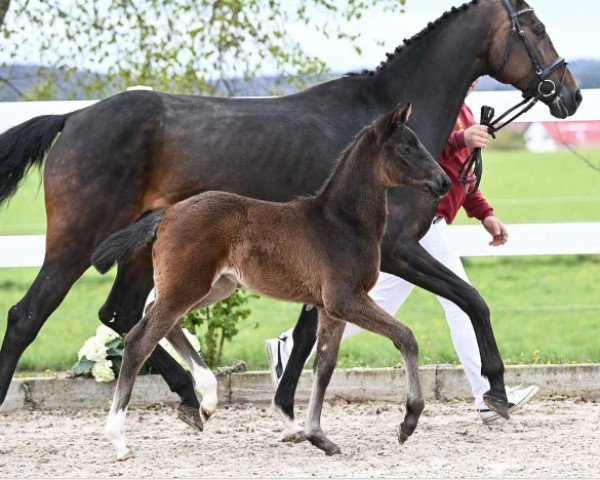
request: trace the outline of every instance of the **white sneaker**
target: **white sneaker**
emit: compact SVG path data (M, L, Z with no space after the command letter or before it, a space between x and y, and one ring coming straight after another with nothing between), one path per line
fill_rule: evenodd
M269 367L273 383L277 387L280 381L289 359L289 356L286 354L284 346L286 340L281 338L272 339L266 340L266 347L269 364Z
M534 385L527 387L521 387L520 385L516 387L507 387L506 393L509 404L509 414L512 414L519 409L535 396L540 388ZM499 414L486 407L482 400L476 401L476 406L483 423L487 424L501 418Z

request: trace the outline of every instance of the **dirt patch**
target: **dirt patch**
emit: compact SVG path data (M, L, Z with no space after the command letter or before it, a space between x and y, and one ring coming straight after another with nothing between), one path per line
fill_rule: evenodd
M575 400L533 402L508 422L500 421L484 427L469 403L428 403L420 424L414 436L402 447L397 443L396 431L400 418L397 404L381 403L326 406L324 413L324 430L342 449L342 455L328 457L307 443L291 445L279 442L280 429L277 420L268 407L249 405L222 406L211 419L204 433L196 433L177 419L171 407L131 411L128 416L128 440L136 455L125 463L114 463L112 448L102 435L106 411L66 412L9 412L0 417L0 477L103 477L110 476L139 477L406 477L587 477L600 475L600 404Z

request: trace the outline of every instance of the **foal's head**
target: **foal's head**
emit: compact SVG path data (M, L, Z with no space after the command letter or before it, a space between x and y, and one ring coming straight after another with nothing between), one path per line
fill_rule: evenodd
M374 126L376 134L382 144L376 166L379 171L380 177L387 186L391 187L403 184L425 191L429 192L438 197L446 194L450 188L450 179L422 144L416 134L406 124L411 112L411 103L404 107L399 106L391 112L385 114L376 121Z

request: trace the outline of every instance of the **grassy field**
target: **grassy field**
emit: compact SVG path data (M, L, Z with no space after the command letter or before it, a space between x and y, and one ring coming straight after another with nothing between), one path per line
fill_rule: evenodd
M479 289L491 307L494 326L502 354L508 363L600 362L600 298L596 289L600 279L600 256L565 256L466 260L467 270L474 285ZM482 188L495 208L498 216L508 223L600 221L600 176L569 153L537 154L522 152L487 152ZM113 276L102 277L90 271L83 276L44 327L38 338L25 354L19 366L20 370L64 369L71 365L81 344L98 327L97 312L108 293ZM253 368L265 368L264 339L272 337L293 326L299 310L297 305L260 299L252 302L252 315L233 344L227 346L224 361L229 364L235 359L243 359ZM456 361L441 309L432 294L416 290L397 315L413 329L421 345L421 361L427 363L452 363ZM0 235L45 233L43 194L37 174L32 173L6 210L0 212ZM365 332L343 343L340 357L341 365L389 366L399 362L399 357L388 341ZM4 330L8 308L22 298L38 269L0 269L0 331ZM456 223L462 224L475 222L461 214ZM586 152L594 159L600 158L600 151Z

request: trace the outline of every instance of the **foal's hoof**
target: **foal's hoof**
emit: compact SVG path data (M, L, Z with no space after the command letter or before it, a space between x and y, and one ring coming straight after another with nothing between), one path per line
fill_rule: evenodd
M199 409L186 405L180 404L177 408L177 412L178 418L193 428L199 431L203 431L203 424L204 422L201 416Z
M116 456L116 461L123 462L127 460L132 457L133 457L133 451L128 447L126 447L122 452L118 452Z
M302 430L294 433L286 434L284 434L281 441L285 443L299 443L307 440Z
M201 406L200 409L200 415L203 422L204 424L211 417L214 412L210 412L205 409Z
M321 434L322 435L307 436L306 438L315 446L325 452L325 454L329 456L335 455L341 453L341 449L334 443Z
M499 398L494 394L489 392L485 394L484 393L483 398L484 402L490 410L494 411L504 419L509 419L509 402L505 399Z

